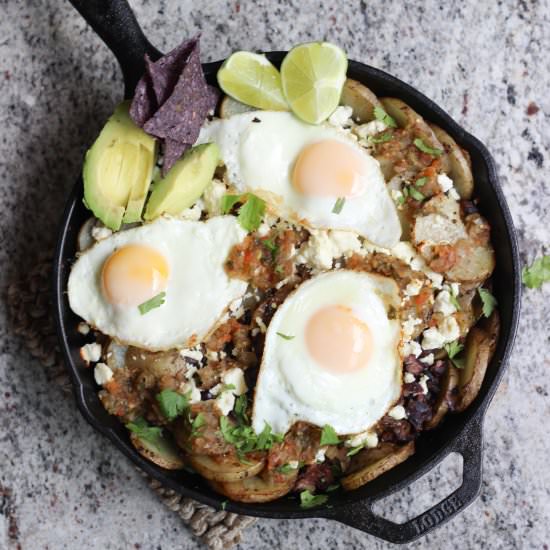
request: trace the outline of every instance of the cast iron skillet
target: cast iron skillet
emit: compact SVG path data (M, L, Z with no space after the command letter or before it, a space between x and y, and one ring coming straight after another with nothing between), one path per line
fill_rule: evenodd
M489 367L479 395L465 413L448 416L437 429L423 433L417 442L417 453L405 462L358 490L332 493L328 506L307 510L301 509L295 496L260 505L228 502L227 510L248 515L273 518L297 518L318 517L334 519L391 542L404 543L419 537L446 521L470 504L479 493L482 477L482 426L484 414L503 374L515 335L520 307L519 258L512 220L500 187L493 159L485 147L475 138L463 130L447 113L418 91L394 77L370 66L351 60L347 75L366 84L378 95L399 97L425 117L445 129L470 153L482 212L490 221L497 260L494 282L494 291L499 304L501 319L501 334L494 357ZM66 294L66 286L70 268L75 256L77 232L90 214L82 204L83 189L81 179L72 190L62 219L54 267L54 300L58 334L79 407L84 416L93 427L106 436L131 460L150 475L179 493L218 508L226 498L212 491L200 476L184 472L173 472L161 469L139 455L129 441L127 431L117 419L108 415L99 401L91 370L84 367L79 357L79 349L85 339L75 330L79 319L70 311ZM126 97L130 97L144 69L143 58L144 52L156 59L160 54L146 39L125 0L70 0L118 58L124 78ZM381 498L403 488L430 470L452 451L463 456L463 482L457 490L427 511L401 525L373 514L372 504ZM210 83L215 84L215 76L221 62L204 64L204 70ZM278 66L285 52L270 52L267 57Z

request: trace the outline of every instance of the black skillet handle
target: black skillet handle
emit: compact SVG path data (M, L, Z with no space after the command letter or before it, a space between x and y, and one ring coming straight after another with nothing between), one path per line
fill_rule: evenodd
M144 73L144 54L149 54L154 60L161 56L159 51L154 48L144 35L129 5L126 0L69 0L115 55L122 70L125 86L125 98L132 97L138 81Z
M473 420L468 427L455 442L451 450L462 455L463 459L463 478L461 486L440 502L428 510L414 518L402 524L398 524L376 515L372 510L373 501L369 502L357 502L352 504L343 511L339 509L335 511L333 515L326 515L337 520L375 536L393 543L406 543L416 539L449 520L474 501L480 491L482 479L482 417Z

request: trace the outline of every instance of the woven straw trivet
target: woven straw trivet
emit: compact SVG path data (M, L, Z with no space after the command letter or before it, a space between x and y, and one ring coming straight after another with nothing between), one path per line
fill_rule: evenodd
M32 356L39 360L45 369L48 380L59 384L68 395L70 394L70 382L64 367L55 332L50 298L51 284L51 258L44 258L39 260L35 267L9 286L7 298L11 320L15 333L22 337ZM255 522L254 518L217 510L180 495L138 469L161 500L170 510L177 513L185 525L212 550L218 550L231 547L241 540L242 531Z

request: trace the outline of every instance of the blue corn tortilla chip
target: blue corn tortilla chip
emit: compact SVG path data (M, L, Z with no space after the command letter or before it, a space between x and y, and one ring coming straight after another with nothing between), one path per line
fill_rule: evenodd
M162 172L164 176L186 150L194 144L199 134L201 127L210 111L215 109L220 94L216 88L207 84L202 69L199 53L199 35L186 41L153 63L149 57L145 56L146 73L138 83L130 110L131 118L147 132L163 142L164 158Z

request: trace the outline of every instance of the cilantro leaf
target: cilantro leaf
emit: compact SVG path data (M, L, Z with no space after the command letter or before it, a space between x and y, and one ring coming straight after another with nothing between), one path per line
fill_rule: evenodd
M302 508L306 509L317 506L321 505L327 502L328 498L328 495L319 494L317 495L312 494L309 490L305 490L300 493L300 504Z
M156 395L156 399L159 405L159 407L162 413L168 420L172 420L182 414L189 405L188 395L182 395L170 389L165 389Z
M230 212L233 207L236 203L240 202L242 196L240 195L225 194L221 199L221 210L222 214L226 214Z
M333 207L332 212L332 213L336 214L340 214L344 206L346 199L343 197L339 197L336 201Z
M443 150L437 148L433 148L429 146L420 138L416 138L413 143L419 150L423 152L432 156L438 157L442 155L443 154Z
M550 255L546 255L539 258L532 263L531 266L525 266L522 271L522 280L525 286L532 289L541 287L543 283L550 281Z
M275 259L277 255L279 248L276 244L273 239L266 239L262 241L262 244L271 252L272 258L273 259Z
M248 402L246 394L242 394L236 398L234 408L234 412L240 424L247 424L249 421L246 411L247 409Z
M282 465L277 468L277 472L284 474L286 474L285 475L295 471L297 469L287 463Z
M333 427L327 424L323 427L321 435L320 444L321 446L328 445L337 445L340 441Z
M352 448L347 454L348 457L354 456L356 454L365 447L365 443L362 444Z
M451 286L449 294L450 296L450 300L451 304L455 307L457 311L460 311L461 309L460 303L458 302L457 295L454 291L452 287Z
M283 435L281 434L272 433L271 426L266 422L263 431L257 436L256 446L256 450L267 450L271 448L274 443L280 443L283 439Z
M424 186L427 182L429 178L425 176L424 176L415 181L415 184L413 184L417 187L421 187Z
M375 136L370 136L368 137L368 141L375 144L389 142L392 138L392 137L391 133L387 132L377 137Z
M286 340L291 340L295 338L295 336L291 335L287 335L283 333L279 332L276 332L277 335Z
M478 289L478 293L481 299L482 303L482 309L484 317L490 317L495 308L497 301L491 293L486 289L480 287Z
M463 350L464 346L457 341L454 341L444 345L444 348L448 355L448 357L456 368L460 369L464 368L464 358L458 358L457 355Z
M154 309L159 307L165 303L165 299L166 293L162 292L149 300L139 305L138 308L141 315L143 315Z
M162 428L154 426L149 426L147 422L141 416L132 421L126 424L127 429L136 434L140 438L144 440L148 441L152 443L156 443L160 437L162 439Z
M374 113L375 119L381 121L385 124L390 127L397 128L397 123L382 107L376 106L374 109Z
M204 414L202 413L198 413L196 417L194 419L191 425L191 437L196 437L200 428L204 426L206 424L206 420Z
M224 439L229 443L233 444L236 449L238 454L242 454L259 450L269 450L274 444L282 441L284 436L281 434L272 433L270 425L266 423L261 433L257 435L251 426L243 425L234 426L227 417L223 416L220 419L220 430Z
M251 193L246 193L246 202L239 208L238 220L241 226L246 230L250 232L255 231L260 225L265 211L266 203L262 199Z
M281 265L277 265L275 269L275 272L280 275L283 274L284 274L284 267Z
M425 196L413 186L409 186L409 195L414 199L418 201L421 201L425 199Z

